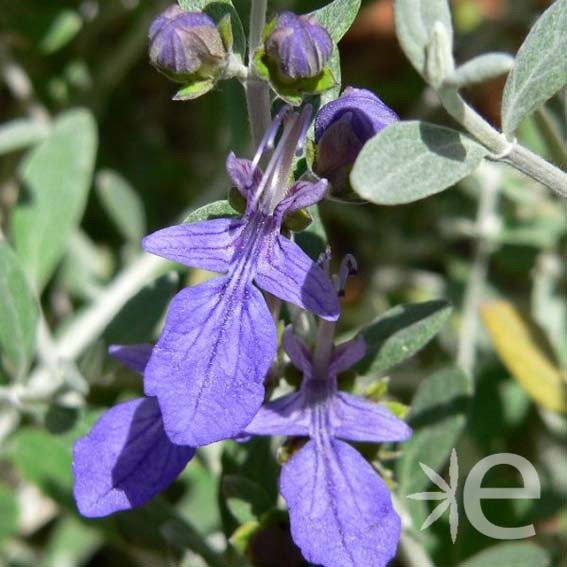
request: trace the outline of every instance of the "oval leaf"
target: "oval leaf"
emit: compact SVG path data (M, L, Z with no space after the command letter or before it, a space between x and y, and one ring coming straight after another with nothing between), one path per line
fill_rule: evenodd
M410 203L447 189L474 171L487 154L487 150L467 136L451 129L419 121L393 123L370 140L361 151L354 165L350 178L353 189L362 197L376 204L391 205Z
M52 274L64 252L70 235L79 223L85 207L92 176L97 144L96 126L92 115L87 110L73 110L62 115L55 123L47 139L30 153L24 161L20 171L21 188L19 201L12 218L12 231L14 247L32 282L41 290Z
M386 312L360 332L367 343L367 353L365 357L357 366L357 370L361 372L383 372L412 356L422 348L436 335L446 322L451 312L451 305L445 301L439 300L415 304L399 305Z
M349 29L357 16L361 4L361 0L335 0L322 8L311 13L316 17L316 21L321 25L326 28L335 43L338 43Z
M491 567L495 566L502 567L549 567L550 563L550 559L548 553L543 549L537 545L528 542L512 543L504 543L493 546L475 555L464 562L460 563L458 567Z
M0 349L5 369L15 378L21 377L25 372L33 354L35 339L35 333L38 317L38 308L36 299L31 289L18 259L5 240L0 240Z
M405 54L416 69L424 76L427 62L426 52L435 23L440 21L452 43L452 26L450 9L447 0L396 0L394 4L395 13L396 33Z
M143 205L135 190L120 174L110 170L103 170L96 175L96 190L103 206L119 231L123 234L125 238L134 241L140 240L146 232L146 220Z
M402 496L425 490L429 486L430 480L423 472L420 466L420 462L437 472L444 466L465 425L472 392L471 381L463 371L455 366L434 374L422 382L412 402L412 407L407 420L415 432L413 437L404 443L402 455L397 465L397 476Z
M502 103L502 119L503 131L508 135L512 135L522 121L526 117L567 84L567 59L565 55L567 48L567 0L556 0L543 14L533 27L518 52L514 66L505 85Z
M35 120L29 119L15 119L5 123L0 126L0 155L26 148L35 144L45 139L49 131L49 126Z
M481 309L482 319L490 335L493 344L499 356L507 369L536 403L549 410L558 412L567 413L567 381L562 377L561 372L550 359L550 357L540 346L535 325L522 316L513 305L505 301L495 301L485 304Z

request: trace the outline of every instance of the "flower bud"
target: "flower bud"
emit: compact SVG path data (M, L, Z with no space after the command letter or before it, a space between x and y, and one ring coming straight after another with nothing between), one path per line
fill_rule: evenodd
M290 12L283 12L278 17L274 28L265 41L265 50L268 57L277 67L281 79L291 81L316 77L322 72L330 57L333 47L331 37L325 28L317 24L313 16L308 15L298 16Z
M395 112L383 103L378 97L368 90L347 87L340 97L322 107L315 118L315 140L317 151L313 169L319 176L327 179L331 184L335 192L340 194L349 191L348 175L359 153L366 142L390 123L400 120Z
M189 79L213 77L219 70L227 55L221 36L213 20L207 15L203 13L193 13L187 12L177 5L172 5L153 21L149 31L149 39L150 43L149 52L151 63L159 70L173 80L183 82Z

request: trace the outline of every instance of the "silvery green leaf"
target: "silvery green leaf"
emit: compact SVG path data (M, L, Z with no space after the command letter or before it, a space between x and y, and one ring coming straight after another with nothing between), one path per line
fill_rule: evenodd
M350 178L353 189L362 197L375 204L393 205L407 203L421 199L447 189L474 171L481 161L487 154L487 150L466 135L452 129L418 121L402 121L390 125L366 143L355 163Z
M5 123L0 126L0 155L15 151L21 150L38 143L45 139L49 131L48 125L42 123L31 119L15 119Z
M494 52L479 56L472 59L457 68L449 83L459 89L474 84L483 82L507 73L512 69L514 62L514 58L510 55L506 53L498 53Z
M38 318L38 308L36 299L29 285L25 274L16 255L6 241L0 239L0 352L5 369L16 378L21 377L25 372L31 360L34 348L36 327Z
M54 18L42 39L39 45L42 52L48 54L54 53L63 47L75 37L82 27L83 21L81 17L75 10L69 9L63 9Z
M318 23L326 28L335 43L338 43L352 25L360 8L361 0L334 0L322 8L313 12Z
M233 208L227 200L219 200L203 206L191 212L183 221L185 223L191 223L223 217L236 217L240 216Z
M13 488L3 483L0 486L0 509L2 512L0 515L0 543L4 543L5 540L17 534L18 530L18 522L20 513L18 501Z
M436 335L446 322L452 309L448 302L441 300L403 305L399 305L389 310L361 331L367 345L367 354L357 366L357 370L364 373L373 372L382 373L412 356L422 348Z
M534 25L518 52L513 69L509 76L504 89L502 104L502 119L503 131L508 135L512 135L522 121L526 117L567 84L567 59L564 55L567 51L567 0L556 0L543 14Z
M103 538L101 532L94 527L86 524L74 516L63 516L57 522L52 531L45 550L45 560L44 567L57 567L87 564L97 548L103 544Z
M47 283L63 254L69 237L79 223L85 207L91 182L97 144L97 135L95 122L90 112L82 109L67 111L57 119L47 139L28 154L19 171L21 188L19 201L12 216L12 233L15 250L32 282L40 289Z
M476 554L458 565L458 567L491 567L495 566L502 567L549 567L551 563L549 555L544 549L533 543L529 542L508 542L494 545Z
M242 63L245 59L246 47L246 40L242 24L238 14L231 0L177 0L180 7L189 12L203 12L208 15L218 24L225 18L227 14L230 15L230 22L232 27L233 51L239 58Z
M458 367L448 367L423 380L415 394L407 420L413 429L414 433L411 439L404 443L402 456L397 464L397 476L402 496L422 491L428 487L430 480L421 470L420 462L437 472L444 466L466 423L472 388L470 379Z
M125 238L134 242L139 241L146 232L146 220L144 208L139 196L126 179L116 172L109 170L102 170L96 176L95 185L98 196L105 210L117 228Z
M424 76L426 72L427 58L427 52L434 26L438 22L444 27L448 39L452 43L452 31L451 14L447 0L395 0L394 6L396 29L397 36L404 52L413 65Z

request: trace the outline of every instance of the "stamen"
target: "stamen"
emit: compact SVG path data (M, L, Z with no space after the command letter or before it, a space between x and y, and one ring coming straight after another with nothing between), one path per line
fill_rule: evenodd
M330 264L332 256L331 251L331 246L327 245L324 252L320 254L317 260L317 263L326 273L328 276L330 273Z
M305 121L301 132L296 151L295 153L296 157L300 157L304 149L307 136L307 133L309 129L312 115L312 108L309 104L303 109L302 117Z
M339 297L343 297L345 295L345 291L348 278L357 274L358 270L357 262L355 258L352 254L348 254L343 257L341 262L338 274L334 277L336 290Z
M271 151L274 147L275 139L282 123L286 115L290 112L291 108L287 105L284 105L277 113L268 129L265 133L257 149L252 162L252 167L250 175L250 184L254 175L254 174L257 169L263 154L267 151Z

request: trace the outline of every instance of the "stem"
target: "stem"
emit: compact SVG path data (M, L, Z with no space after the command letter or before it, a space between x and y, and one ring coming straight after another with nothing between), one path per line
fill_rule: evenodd
M258 146L269 126L271 121L271 115L270 108L271 104L269 86L265 81L255 80L253 68L253 54L257 47L261 44L262 34L266 19L267 4L267 0L252 0L250 16L248 64L248 79L245 84L246 100L252 140L255 148Z
M29 77L25 70L14 60L6 46L0 44L0 74L15 99L19 101L27 112L28 116L41 124L48 124L50 120L49 112L46 109L35 97L33 86Z
M496 213L499 179L494 167L489 164L485 164L481 170L481 190L476 221L475 232L477 236L472 267L465 291L463 310L463 320L460 328L457 355L457 362L466 373L472 376L474 368L478 330L478 310L486 280L489 260L493 250L493 239L497 220Z
M496 161L504 161L523 173L545 185L563 197L567 197L567 174L563 171L521 145L509 142L504 135L496 130L477 113L473 108L468 105L453 87L441 86L438 91L440 99L447 112L481 143L495 154L490 158Z
M407 567L435 567L435 565L426 552L422 545L406 532L401 533L399 545L399 554L402 561Z
M503 160L511 165L523 173L545 185L563 197L567 199L567 175L560 169L554 166L541 157L530 150L520 145L516 145L512 151Z
M328 380L328 369L334 347L334 338L336 326L336 321L333 322L321 319L319 325L313 357L313 379Z

